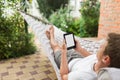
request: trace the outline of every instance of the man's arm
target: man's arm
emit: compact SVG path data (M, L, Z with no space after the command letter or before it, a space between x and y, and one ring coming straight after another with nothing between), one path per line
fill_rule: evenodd
M82 48L78 40L75 40L76 44L76 46L75 50L81 54L79 55L83 55L82 56L86 57L90 55L91 55L86 49Z
M65 43L64 43L62 47L61 62L60 68L60 72L62 80L68 80L67 77L67 76L69 72L67 58L66 53L67 55L67 51Z

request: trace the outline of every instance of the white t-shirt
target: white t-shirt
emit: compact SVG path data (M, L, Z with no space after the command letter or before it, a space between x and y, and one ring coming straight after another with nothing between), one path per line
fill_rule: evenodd
M69 66L69 69L70 73L68 75L68 80L96 80L97 76L98 75L94 72L93 67L97 60L96 55L94 54L92 55L91 55L87 57L80 59L82 58L78 59L80 58L76 59L74 59L70 62L68 66Z

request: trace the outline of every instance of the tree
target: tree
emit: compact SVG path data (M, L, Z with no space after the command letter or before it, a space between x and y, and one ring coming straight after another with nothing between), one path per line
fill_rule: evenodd
M40 12L43 13L44 16L48 18L52 13L52 11L56 11L58 8L59 10L62 5L64 7L67 3L68 5L68 1L70 0L37 0Z

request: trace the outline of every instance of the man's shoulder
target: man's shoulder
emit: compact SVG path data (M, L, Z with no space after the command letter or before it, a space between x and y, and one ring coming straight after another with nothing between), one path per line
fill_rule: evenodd
M93 61L97 59L96 54L92 54L84 58L86 61L92 60Z

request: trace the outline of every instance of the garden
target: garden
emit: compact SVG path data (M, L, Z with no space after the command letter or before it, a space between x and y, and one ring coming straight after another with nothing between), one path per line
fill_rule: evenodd
M32 0L1 0L0 3L1 4L0 7L0 60L4 59L20 57L21 56L27 55L35 53L36 49L36 47L34 43L34 35L28 31L28 26L18 11L18 9L22 10L27 13L29 13L31 8ZM73 33L77 36L82 37L97 37L98 29L99 13L100 3L96 0L87 0L83 2L79 3L81 4L81 9L79 10L81 14L81 16L77 18L72 17L70 14L72 7L69 6L69 0L36 0L38 4L38 8L41 15L42 14L44 18L57 27L64 31ZM27 4L28 2L29 4L29 5Z

